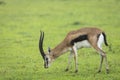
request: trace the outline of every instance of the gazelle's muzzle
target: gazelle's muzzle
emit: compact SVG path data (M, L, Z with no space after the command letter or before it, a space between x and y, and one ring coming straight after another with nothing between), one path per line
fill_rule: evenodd
M44 63L44 68L48 68L50 64L49 60L50 59L45 56Z
M47 70L48 66L47 64L46 64L44 64L44 68L46 68Z

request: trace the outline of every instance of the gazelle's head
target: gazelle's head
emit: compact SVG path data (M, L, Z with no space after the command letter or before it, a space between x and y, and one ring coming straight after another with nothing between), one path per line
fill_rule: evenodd
M39 43L39 49L42 57L44 61L44 68L48 68L49 67L51 62L52 62L52 58L50 54L51 51L50 48L49 48L47 53L44 52L43 47L44 34L44 32L41 32Z

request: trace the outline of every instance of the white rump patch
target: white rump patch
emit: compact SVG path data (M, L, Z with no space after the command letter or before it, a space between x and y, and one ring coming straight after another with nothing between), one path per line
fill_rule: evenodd
M104 38L103 34L99 34L101 35L99 36L97 44L100 49L102 49L102 43L104 42Z

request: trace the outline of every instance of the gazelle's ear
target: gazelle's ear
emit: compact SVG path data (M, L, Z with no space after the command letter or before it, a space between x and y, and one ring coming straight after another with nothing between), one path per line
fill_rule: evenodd
M50 54L51 50L50 47L48 47L48 51Z

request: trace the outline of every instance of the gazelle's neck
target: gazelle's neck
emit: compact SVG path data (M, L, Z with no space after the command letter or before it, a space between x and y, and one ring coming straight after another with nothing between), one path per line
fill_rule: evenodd
M51 50L52 56L54 59L58 57L64 53L67 52L69 47L67 45L63 40L61 43L57 45L54 49Z

